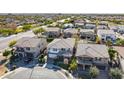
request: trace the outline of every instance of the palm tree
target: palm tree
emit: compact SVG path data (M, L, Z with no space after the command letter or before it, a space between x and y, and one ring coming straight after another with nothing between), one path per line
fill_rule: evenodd
M100 39L97 35L96 37L96 43L99 44L100 44Z
M77 69L77 65L76 58L73 58L69 66L69 70L73 72L74 71Z
M115 79L121 79L122 77L122 71L118 68L111 68L109 72L109 74L110 78Z
M99 69L94 66L95 67L90 67L89 74L91 78L96 78L99 74Z

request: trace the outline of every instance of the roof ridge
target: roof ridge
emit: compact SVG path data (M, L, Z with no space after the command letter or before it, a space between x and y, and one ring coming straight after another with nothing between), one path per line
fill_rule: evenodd
M29 45L32 47L31 43L30 43L29 39L27 40L24 40L22 43L22 44L26 42L27 41L28 41Z
M91 48L93 47L88 46L88 48L90 48L99 54L104 57L104 55L103 55L97 51L98 50Z
M91 55L93 55L87 51L89 48L96 52L102 56L104 57L104 55L103 55L96 50L89 46L88 46L84 49L81 50L86 52L85 53L87 52L88 53Z
M68 44L65 40L66 39L59 39L59 40L55 42L52 44L51 43L51 48L53 45L57 45L55 44L61 40L65 43L72 48L74 48ZM64 46L65 46L65 45L64 44Z

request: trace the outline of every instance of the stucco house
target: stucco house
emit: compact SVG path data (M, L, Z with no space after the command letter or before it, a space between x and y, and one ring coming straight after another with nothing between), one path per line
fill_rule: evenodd
M88 69L92 66L96 66L98 69L103 70L107 70L108 68L109 55L108 52L107 47L105 45L93 44L86 44L80 43L80 40L77 45L76 57L77 59L78 66L78 70L82 71L83 70L90 70Z
M124 26L118 26L118 28L117 32L121 34L124 34Z
M78 34L79 33L78 29L72 28L67 28L69 29L65 29L63 32L64 38L70 38Z
M75 45L75 39L73 38L62 39L64 38L60 39L55 39L50 43L48 44L47 48L47 52L48 58L53 59L58 59L56 58L63 59L65 58L70 59L72 57L73 53L73 49Z
M109 27L106 25L99 24L96 28L98 29L96 30L102 29L109 30Z
M35 58L46 48L47 44L47 43L46 39L42 38L30 37L24 37L20 39L19 39L15 45L14 47L15 51L15 52L19 57L26 58Z
M44 35L46 35L48 37L56 38L60 36L61 34L61 29L57 27L48 27L44 28L45 30Z
M114 43L116 39L116 35L114 31L112 30L99 30L98 29L97 34L101 41L107 42L105 41L110 40Z
M68 28L73 28L75 26L71 23L67 23L63 25L65 29Z
M80 29L80 38L85 39L91 40L95 40L96 36L94 29Z
M116 32L118 31L118 26L112 26L114 25L110 26L109 25L110 30L114 30L112 31Z
M74 20L74 23L75 27L82 28L84 28L85 21L80 19L81 20Z
M87 29L96 29L96 24L91 22L87 22L86 24L85 22L84 28Z

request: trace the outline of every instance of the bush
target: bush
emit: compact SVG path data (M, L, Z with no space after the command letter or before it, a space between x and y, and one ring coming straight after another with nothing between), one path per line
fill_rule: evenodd
M30 30L31 26L32 25L27 24L29 25L23 25L23 29L24 31L29 30Z
M99 69L98 69L95 67L90 67L89 74L91 78L96 78L99 74Z
M58 63L57 65L64 69L68 70L69 65L68 64Z
M124 46L124 40L119 38L118 39L117 37L116 42L115 44L119 46L122 45L120 46Z
M8 36L14 34L15 34L15 30L9 29L1 29L0 32L1 35L4 36Z
M110 58L111 61L114 60L114 59L116 55L116 51L111 48L110 47L108 51Z
M38 60L39 60L40 65L41 64L44 64L45 62L45 60L44 55L41 55Z
M9 50L6 50L2 53L4 54L2 55L7 57L11 52Z
M13 47L16 43L18 41L14 40L9 43L9 47Z
M122 77L122 71L120 69L116 68L111 68L109 72L109 74L110 78L115 79L121 79Z
M51 38L47 38L47 42L49 43L53 41L55 39Z

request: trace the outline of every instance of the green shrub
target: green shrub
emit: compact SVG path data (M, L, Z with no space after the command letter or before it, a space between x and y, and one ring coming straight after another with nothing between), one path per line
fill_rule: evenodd
M13 47L16 43L18 41L14 40L9 43L9 47Z
M47 38L47 42L49 43L53 41L55 39L51 38Z

